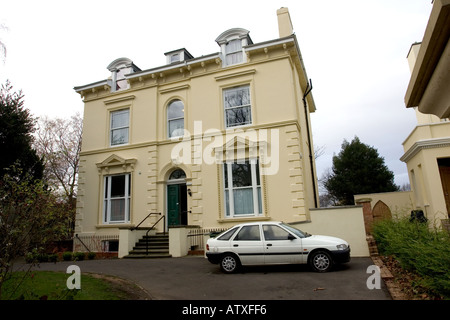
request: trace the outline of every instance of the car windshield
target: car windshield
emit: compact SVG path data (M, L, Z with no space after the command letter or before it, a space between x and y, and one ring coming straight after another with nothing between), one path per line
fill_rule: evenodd
M312 235L310 233L304 232L289 225L282 223L281 225L296 235L302 238L308 237Z

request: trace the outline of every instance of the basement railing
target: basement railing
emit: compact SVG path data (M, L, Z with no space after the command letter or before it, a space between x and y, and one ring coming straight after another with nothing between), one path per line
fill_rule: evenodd
M149 228L148 229L146 233L146 238L147 238L150 231L153 230L156 225L162 220L163 220L163 233L165 236L166 232L166 226L165 215L163 215ZM159 213L150 213L135 227L131 229L132 231L137 229L144 221L152 215L161 215L160 211ZM148 255L148 249L149 251L148 245L148 241L146 241L146 255ZM147 229L146 227L145 229Z

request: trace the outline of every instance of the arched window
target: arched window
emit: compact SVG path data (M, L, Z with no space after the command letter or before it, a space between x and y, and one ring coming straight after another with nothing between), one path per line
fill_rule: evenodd
M167 109L168 132L168 138L183 136L184 132L184 105L182 101L178 100L173 100L169 105Z
M169 179L169 180L173 180L182 179L186 178L186 175L184 171L180 169L177 169L170 174Z

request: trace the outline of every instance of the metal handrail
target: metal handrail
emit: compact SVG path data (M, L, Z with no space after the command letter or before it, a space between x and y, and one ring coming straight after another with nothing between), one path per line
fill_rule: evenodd
M148 237L148 233L152 230L153 230L156 225L163 219L163 233L165 236L166 232L166 226L165 215L163 215L149 228L148 229L146 233L146 237ZM136 227L132 228L131 227L131 231L135 230L148 218L153 214L161 215L160 211L159 213L149 213ZM146 241L146 253L148 256L148 241Z
M146 237L148 237L148 233L154 228L157 223L159 223L160 220L163 219L163 234L165 235L166 233L165 228L166 230L165 225L165 215L161 215L163 216L161 217L155 222L151 228L147 230L146 235ZM146 245L146 255L148 255L148 240L147 238ZM160 215L162 214L160 213L159 213Z
M138 228L146 219L150 217L150 215L155 214L159 214L159 215L162 213L150 213L135 227L131 228L132 231Z
M81 243L88 251L88 252L92 252L91 251L81 239L78 235L79 234L75 234L75 236Z

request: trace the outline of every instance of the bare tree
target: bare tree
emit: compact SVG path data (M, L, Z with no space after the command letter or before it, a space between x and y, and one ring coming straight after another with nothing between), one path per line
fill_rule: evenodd
M82 116L78 113L68 119L62 119L60 118L50 119L46 117L38 119L38 129L36 133L35 148L40 156L42 157L45 165L44 174L44 179L58 196L62 197L66 201L70 208L75 208L77 192L77 184L79 164L79 157L81 149L82 135Z
M0 56L3 61L5 61L7 52L6 46L4 42L0 40ZM0 24L0 30L2 30L2 29L7 31L8 29L4 24Z

